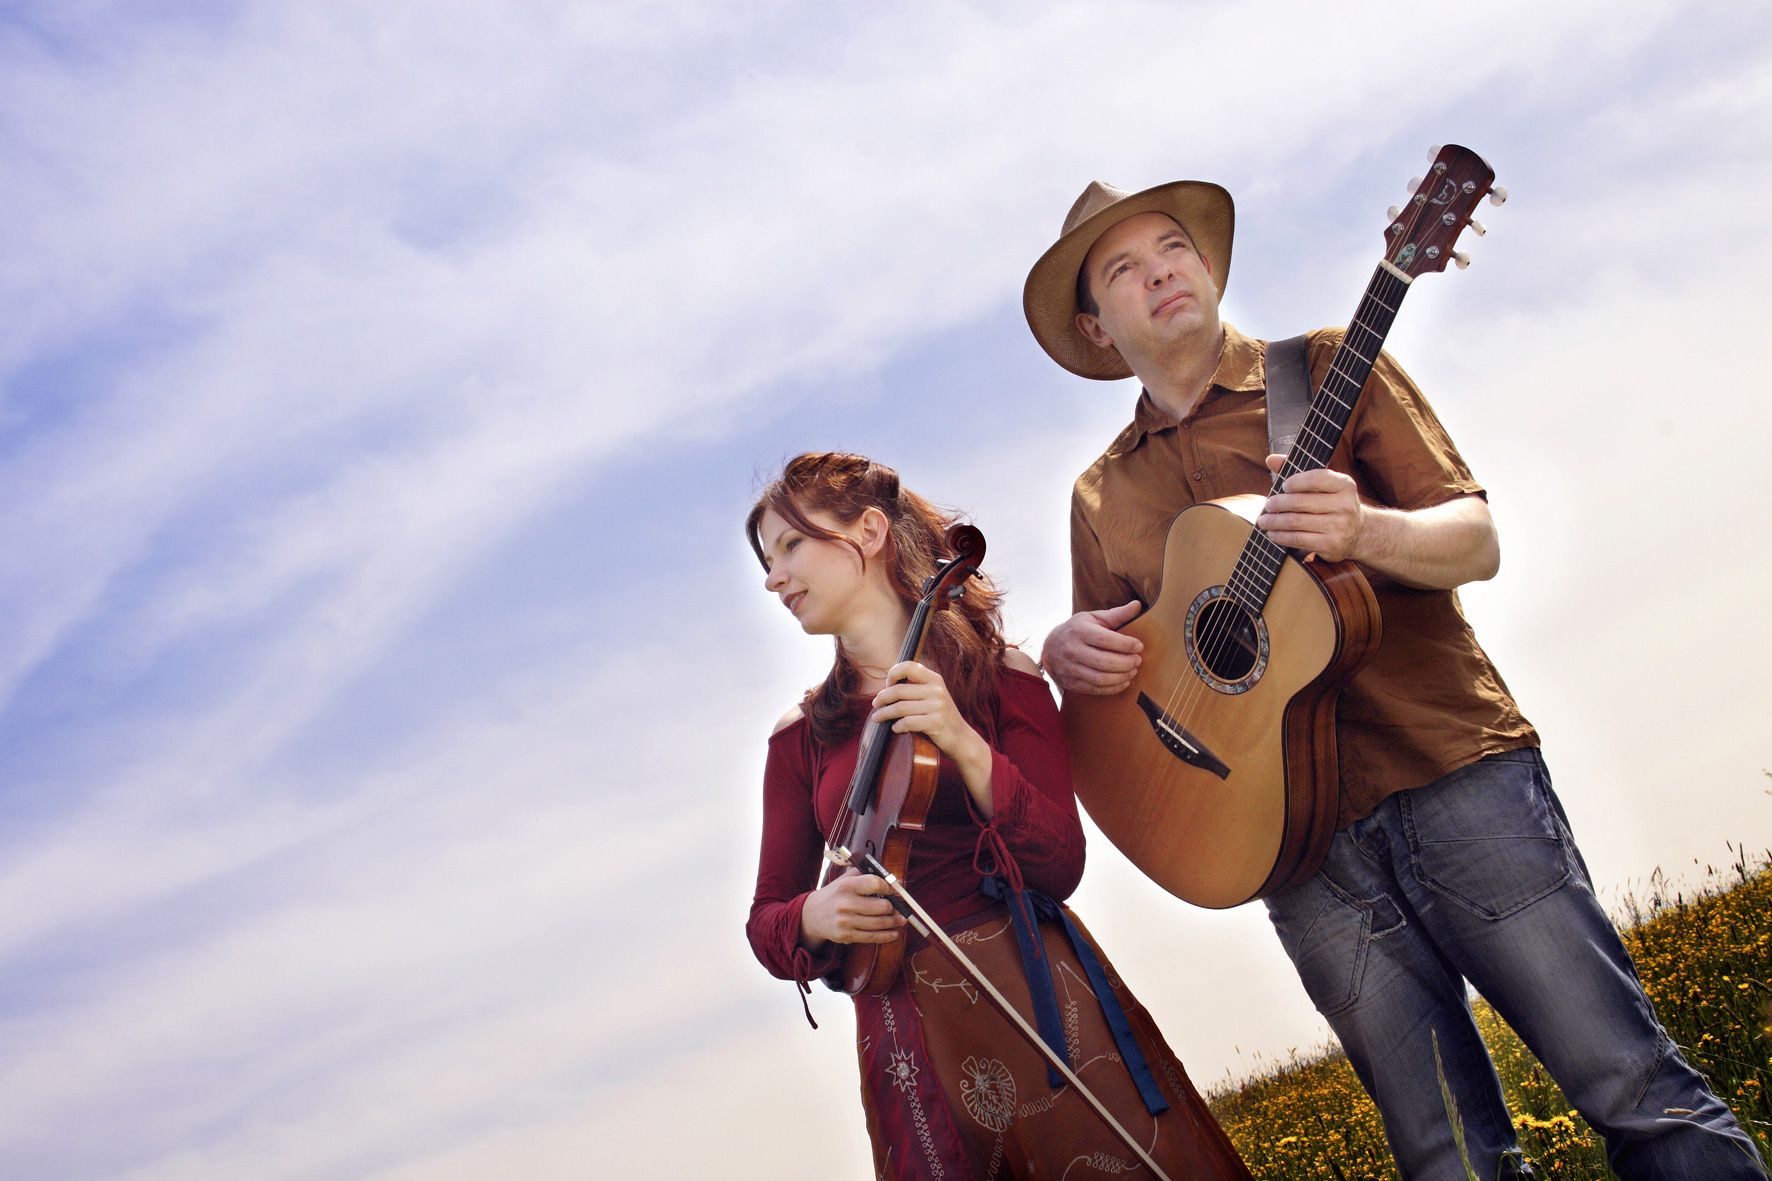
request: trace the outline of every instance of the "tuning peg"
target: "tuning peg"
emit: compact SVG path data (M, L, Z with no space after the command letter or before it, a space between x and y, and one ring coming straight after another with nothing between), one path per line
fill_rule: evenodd
M1482 223L1474 218L1470 218L1468 222L1469 228L1479 236L1486 236L1486 229Z
M1394 222L1400 216L1401 210L1400 206L1393 205L1388 208L1386 212L1387 221Z
M1502 186L1496 185L1491 188L1489 192L1489 200L1492 205L1498 206L1504 204L1508 198L1508 192L1506 188Z
M1439 144L1429 146L1427 159L1430 164L1436 160L1443 146Z
M1459 270L1468 268L1470 264L1470 258L1468 254L1461 252L1454 252L1452 257L1455 264Z
M1423 178L1420 176L1415 176L1410 179L1408 183L1408 189L1411 194L1415 193L1421 186Z

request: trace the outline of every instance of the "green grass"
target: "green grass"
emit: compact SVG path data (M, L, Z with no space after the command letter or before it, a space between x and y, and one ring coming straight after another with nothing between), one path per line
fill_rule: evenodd
M1664 1027L1732 1108L1765 1155L1772 1146L1772 981L1772 873L1765 853L1752 860L1731 845L1734 861L1721 869L1704 865L1696 888L1673 888L1658 870L1648 883L1646 901L1628 895L1619 919L1623 937ZM1271 1181L1386 1179L1396 1176L1376 1111L1341 1052L1326 1051L1291 1059L1242 1083L1216 1089L1210 1097L1212 1108L1256 1176ZM1480 999L1474 1004L1479 1027L1488 1043L1525 1152L1541 1176L1552 1178L1609 1178L1602 1143L1511 1030Z

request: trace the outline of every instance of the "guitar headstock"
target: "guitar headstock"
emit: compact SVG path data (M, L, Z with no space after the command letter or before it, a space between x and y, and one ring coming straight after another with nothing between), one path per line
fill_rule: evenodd
M1486 231L1470 217L1478 202L1487 195L1496 206L1506 201L1506 190L1494 185L1494 170L1479 156L1463 146L1448 144L1432 152L1432 164L1426 175L1411 182L1411 195L1406 205L1392 208L1386 232L1386 262L1412 279L1428 271L1443 271L1448 262L1456 262L1461 268L1469 264L1466 256L1453 252L1453 245L1468 224L1480 235Z

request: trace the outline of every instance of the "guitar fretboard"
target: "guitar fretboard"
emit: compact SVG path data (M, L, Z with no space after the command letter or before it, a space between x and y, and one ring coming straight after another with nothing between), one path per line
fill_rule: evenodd
M1326 466L1350 419L1355 405L1391 327L1411 281L1382 262L1377 267L1324 380L1316 392L1298 434L1275 481L1275 486L1295 473ZM1264 608L1287 552L1258 529L1252 531L1226 585L1228 593L1250 611L1259 614Z

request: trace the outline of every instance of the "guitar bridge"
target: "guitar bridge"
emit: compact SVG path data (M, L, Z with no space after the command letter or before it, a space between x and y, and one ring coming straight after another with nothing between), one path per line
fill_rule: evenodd
M1219 759L1145 693L1140 692L1137 703L1148 719L1155 734L1164 747L1183 762L1210 772L1222 780L1228 778L1230 768Z

